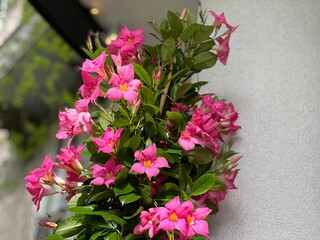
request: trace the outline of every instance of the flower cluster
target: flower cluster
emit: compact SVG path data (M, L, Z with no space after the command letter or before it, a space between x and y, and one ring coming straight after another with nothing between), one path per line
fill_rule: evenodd
M155 46L144 45L143 28L131 32L126 26L121 31L119 37L107 46L94 49L90 40L86 52L90 59L86 59L80 68L83 82L79 90L80 99L75 103L75 107L59 112L59 129L56 135L57 139L68 139L68 143L55 157L55 161L50 161L50 156L46 156L41 167L31 171L25 179L27 188L38 211L43 197L58 193L65 193L69 208L73 216L57 223L50 221L41 225L53 228L56 239L68 238L75 239L194 239L203 239L209 237L208 216L216 213L221 202L230 189L236 189L234 181L238 173L237 165L240 158L232 149L232 135L241 127L236 124L238 117L233 105L210 93L200 94L200 88L208 82L192 82L188 79L204 69L212 68L218 60L225 65L228 57L230 36L237 28L227 23L223 13L219 15L211 11L214 18L211 25L196 22L193 15L185 9L181 16L169 11L168 16L160 25L150 22L155 31L153 35L159 40L159 44ZM74 140L78 134L87 134L86 141L78 146L73 145ZM83 166L80 161L84 155L90 159L89 167ZM57 176L56 169L65 172L65 179ZM226 26L226 31L219 35L222 26Z

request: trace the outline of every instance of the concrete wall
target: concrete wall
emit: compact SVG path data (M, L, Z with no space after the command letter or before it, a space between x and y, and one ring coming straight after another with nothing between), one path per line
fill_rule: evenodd
M226 67L220 65L200 75L200 80L210 80L210 89L221 97L233 102L240 115L239 121L243 128L239 133L235 148L245 155L240 164L241 170L236 181L239 190L230 192L226 199L221 205L220 213L214 217L211 229L214 240L312 240L320 239L320 180L319 176L320 166L320 69L320 0L250 0L202 0L203 7L219 12L224 11L231 25L241 25L231 38L231 50L229 60Z

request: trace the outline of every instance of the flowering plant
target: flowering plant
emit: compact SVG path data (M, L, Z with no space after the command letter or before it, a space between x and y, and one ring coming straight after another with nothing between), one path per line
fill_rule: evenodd
M56 157L56 161L50 160L50 156L46 156L41 167L34 170L25 178L27 182L26 186L38 211L42 197L58 193L67 193L68 209L72 216L57 223L49 222L41 224L54 228L54 232L48 239L162 239L203 239L209 236L207 217L218 212L219 202L224 199L229 189L235 189L234 180L238 172L236 168L239 158L232 149L231 135L241 127L235 124L238 116L232 104L225 101L210 93L200 94L198 90L208 82L199 81L192 83L188 81L193 75L213 66L218 59L224 65L228 59L230 37L236 28L228 24L223 13L219 15L211 11L214 20L212 25L205 25L205 15L200 13L202 23L197 23L194 16L185 9L180 17L172 12L168 12L167 19L162 21L159 26L152 20L153 34L160 42L157 46L144 45L143 28L132 32L125 27L121 30L120 36L105 48L99 48L94 51L90 40L86 51L91 59L86 59L81 68L83 83L79 90L81 99L75 103L75 108L59 112L59 129L56 135L57 139L68 139L68 143ZM88 134L88 138L79 146L72 145L74 137L80 134ZM56 168L64 170L68 178L62 179L55 174ZM83 156L88 156L90 161L89 166L85 168L81 162ZM222 28L227 30L219 35Z

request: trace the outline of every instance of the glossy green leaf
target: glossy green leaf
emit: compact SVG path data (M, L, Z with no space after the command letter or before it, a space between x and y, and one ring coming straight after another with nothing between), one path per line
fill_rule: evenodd
M128 204L136 201L140 199L141 197L141 196L135 193L131 193L129 194L120 196L119 199L122 205Z
M178 112L168 111L167 110L166 114L168 117L168 118L172 120L176 125L181 126L183 121L183 117L181 113Z
M88 196L87 194L83 193L79 193L77 194L71 198L67 204L69 208L75 207L78 206L84 206L86 204L86 200Z
M210 36L214 29L214 26L212 25L199 25L199 26L196 32L195 31L194 39L193 39L196 44L199 44L206 40L210 38Z
M170 163L175 163L175 160L169 155L171 154L169 154L164 150L160 148L157 148L157 155L163 157Z
M195 196L203 194L210 190L214 184L215 180L215 176L212 174L206 174L202 176L195 181L192 187L191 194L191 196Z
M134 187L129 183L124 183L114 187L114 192L116 196L123 195L130 193L134 191Z
M212 50L212 48L215 44L214 40L213 39L209 39L199 44L196 48L194 54L195 55L199 54L199 53Z
M157 126L154 120L149 113L146 113L145 118L145 130L147 134L147 136L151 138L155 136L156 135L158 131L157 130Z
M45 239L48 240L64 240L64 239L61 235L57 234L54 234L49 236Z
M196 23L191 23L193 24L188 25L183 32L181 36L181 38L185 41L192 40L200 25Z
M133 215L129 216L124 216L123 218L127 220L135 217L140 214L143 209L143 206L140 206L138 209Z
M140 91L141 96L144 103L149 104L153 104L154 102L154 95L151 89L147 87L143 86L142 87Z
M214 156L213 155L212 149L208 148L203 148L199 146L196 147L189 151L183 152L184 155L189 157L189 160L194 163L198 165L203 165L213 161Z
M128 147L132 149L134 151L135 151L139 148L141 141L141 137L138 133L137 135L135 135L128 140L124 145L124 147Z
M113 123L112 126L115 127L120 128L125 127L130 125L130 121L126 118L122 117L117 118Z
M160 109L160 108L154 105L150 104L144 104L143 103L142 108L151 115L155 115L159 113Z
M54 234L60 235L65 238L71 237L74 236L80 232L85 228L88 223L85 221L83 216L73 216L75 217L68 218L60 222L56 228L54 232Z
M183 83L177 90L174 98L176 101L181 98L191 89L192 85L192 83Z
M184 191L186 189L188 181L188 176L187 172L185 168L182 164L180 164L179 173L179 185L180 191Z
M167 16L169 24L171 28L172 29L176 29L179 34L182 32L183 28L183 26L180 19L177 15L177 14L174 13L170 11L168 11Z
M100 113L99 111L98 120L98 121L100 125L103 130L106 130L109 125L110 125L110 121L109 121L107 116L106 115L102 110Z
M117 232L110 232L109 234L104 236L104 240L114 240L118 239L119 236Z
M134 69L135 74L138 75L138 76L140 79L141 80L147 85L145 86L152 87L152 79L148 72L140 65L135 63L133 63Z
M176 48L176 44L175 40L171 37L167 39L166 39L163 44L161 48L161 57L164 62L166 62L172 59L174 53Z
M194 57L194 69L195 67L196 71L200 71L204 69L210 68L215 65L216 61L217 61L217 57L214 53L210 52L202 52Z

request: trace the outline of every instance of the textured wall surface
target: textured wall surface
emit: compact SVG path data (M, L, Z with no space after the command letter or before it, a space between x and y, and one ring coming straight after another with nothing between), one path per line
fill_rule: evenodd
M312 240L320 239L320 129L319 125L320 117L320 0L254 0L206 0L202 0L203 7L220 13L223 9L231 25L241 25L231 38L230 46L231 50L227 66L218 66L200 75L201 80L210 80L210 91L214 91L219 96L233 102L240 114L240 123L242 127L235 147L245 155L240 164L241 169L236 182L238 190L230 192L226 199L221 205L220 213L214 217L211 227L214 240Z

